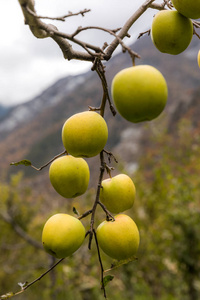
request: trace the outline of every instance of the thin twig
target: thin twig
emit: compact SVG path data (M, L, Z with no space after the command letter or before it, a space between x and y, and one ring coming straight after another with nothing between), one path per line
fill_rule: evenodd
M119 39L121 39L121 40L126 36L128 31L132 26L140 17L149 7L155 0L148 0L144 2L133 15L129 18L120 31L117 36L113 41L108 47L106 50L106 55L104 58L104 59L109 60L115 50L119 44Z
M106 207L102 202L98 201L98 203L102 208L106 214L106 219L109 219L110 221L110 219L114 221L115 219L113 215L108 211Z
M88 211L84 213L80 216L77 218L80 220L86 217L92 213L92 209L88 210Z
M94 62L92 70L96 70L97 73L101 81L103 90L103 95L100 108L100 113L103 117L104 115L104 114L106 102L108 100L109 105L111 112L113 115L114 116L116 115L116 111L113 105L109 94L107 81L105 75L105 69L101 61L97 59Z
M193 25L197 28L200 28L200 22L192 20Z
M23 289L24 290L25 290L34 284L39 281L46 275L51 271L66 258L62 258L57 262L45 272L33 281L25 286Z
M194 35L196 35L200 40L200 35L197 33L195 29L194 30Z
M104 271L103 264L101 258L100 251L97 238L95 230L93 228L93 231L94 235L97 248L97 251L100 265L101 275L101 289L102 289L104 293L104 297L107 298L106 295L105 285L104 284L104 279L103 281L104 277L103 278Z
M54 17L42 16L37 14L31 10L28 6L27 4L26 6L25 6L27 10L29 13L30 14L36 18L43 19L47 19L52 20L63 21L63 23L66 19L66 18L74 16L80 15L84 16L84 14L91 11L91 9L85 9L80 11L76 13L69 12L68 14L60 17Z
M148 30L140 33L137 39L140 39L143 35L148 34L146 35L150 35L151 29Z
M103 151L105 151L103 152L107 154L109 163L111 162L111 159L112 157L117 164L118 162L116 158L113 154L113 153L104 149Z
M105 168L104 156L103 151L101 151L100 156L100 162L101 166L100 167L100 171L98 183L96 195L95 201L93 205L91 218L90 222L89 239L88 248L91 249L92 238L93 238L94 223L96 208L99 201L99 200L101 185Z
M65 149L63 152L59 154L54 157L48 162L44 165L39 168L35 167L36 166L31 165L31 167L38 171L40 171L46 167L50 164L55 160L60 157L68 153L67 152Z
M14 296L18 295L22 293L37 282L39 281L46 275L51 271L59 264L65 259L63 258L62 258L52 266L46 271L37 278L28 284L26 283L22 285L21 286L21 290L17 292L13 293L8 293L5 295L0 296L0 299L8 299L4 297L6 297L6 295L11 295L7 297L10 298Z

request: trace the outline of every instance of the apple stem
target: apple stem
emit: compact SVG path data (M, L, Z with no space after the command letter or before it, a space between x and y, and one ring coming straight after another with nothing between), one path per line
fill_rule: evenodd
M106 207L102 202L98 201L98 203L102 208L105 212L106 214L106 219L110 221L110 220L115 221L115 219L113 215L108 211Z

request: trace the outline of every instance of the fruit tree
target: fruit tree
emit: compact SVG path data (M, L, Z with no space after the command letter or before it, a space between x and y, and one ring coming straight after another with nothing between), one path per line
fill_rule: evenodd
M60 130L64 150L38 169L27 159L11 163L13 165L24 165L39 170L49 167L49 181L58 194L67 199L84 195L87 190L90 178L90 172L87 160L99 155L99 163L97 167L98 181L95 187L95 197L90 209L78 214L75 208L73 212L61 211L51 216L48 220L44 220L41 242L45 251L59 259L50 269L30 283L22 285L20 291L3 295L1 299L6 299L16 295L22 293L51 271L67 257L81 250L82 244L87 240L89 250L95 244L100 270L100 284L104 297L107 298L106 287L107 283L113 279L113 275L105 275L103 260L104 255L116 260L115 265L119 266L136 260L141 239L140 228L128 214L128 210L135 206L137 188L131 178L122 172L114 176L112 162L117 162L112 149L107 149L106 145L109 138L109 128L105 120L106 109L113 117L118 113L132 125L141 122L150 122L158 117L165 109L169 92L166 79L158 69L151 65L143 64L139 54L129 47L124 41L124 37L130 37L129 30L141 16L151 9L155 11L151 28L145 32L140 32L140 37L148 33L156 48L161 52L173 55L177 55L186 50L194 36L199 37L198 30L200 26L198 19L200 15L200 1L194 0L175 1L165 0L161 1L151 0L141 1L140 7L130 14L130 18L120 28L112 29L94 26L84 27L79 27L72 33L61 32L55 25L46 23L45 19L64 21L68 17L79 14L86 17L90 10L85 9L75 13L70 13L62 17L52 18L37 14L34 0L18 0L27 26L35 37L40 39L51 38L59 47L65 60L79 60L91 62L91 72L97 72L102 89L102 96L98 107L94 107L92 102L84 111L73 114L65 122ZM130 67L123 70L116 74L110 87L107 82L105 62L111 59L119 44L125 54L130 56ZM105 43L100 47L79 38L82 32L91 29L111 36L112 40L109 44ZM97 222L98 207L104 216L101 222ZM200 64L200 54L197 53L199 66ZM73 45L78 45L81 50L77 50ZM83 226L87 222L88 230Z

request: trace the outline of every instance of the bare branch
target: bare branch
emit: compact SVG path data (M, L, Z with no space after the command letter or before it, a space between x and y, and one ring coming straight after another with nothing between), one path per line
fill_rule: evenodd
M29 25L29 27L34 36L38 38L45 38L50 37L54 39L61 49L63 53L64 58L69 60L73 59L89 61L93 61L95 57L88 53L76 51L73 50L72 45L65 39L72 40L72 38L67 34L58 31L56 27L53 25L44 23L37 17L35 16L37 15L35 9L33 0L18 0L23 12L25 20L25 24ZM96 52L100 52L100 48L94 46L87 43L84 43L76 39L73 39L73 42L78 44L84 48L88 48L93 50Z
M142 14L149 8L150 4L154 2L156 0L147 0L128 20L124 25L120 31L118 35L115 39L106 50L106 54L104 58L107 60L109 60L115 50L119 44L119 39L121 39L122 40L126 35L128 31L131 27Z
M149 6L149 8L160 10L162 10L166 9L165 6L166 6L170 9L174 8L173 7L173 6L169 0L164 0L162 4L154 3Z
M140 39L143 35L147 34L150 35L151 29L148 30L143 32L139 34L138 38L136 39Z
M36 166L31 165L31 167L38 171L40 171L46 167L50 164L56 159L68 153L67 152L65 149L63 152L59 154L54 157L48 162L44 165L39 168L34 167Z
M76 35L81 31L86 29L82 29L78 28L76 32L72 35L61 32L52 24L47 24L41 21L41 16L37 15L35 9L33 0L18 0L25 18L25 23L29 25L30 29L34 35L38 38L44 38L51 37L59 46L63 53L64 58L69 60L74 59L88 61L94 61L95 57L97 57L101 60L109 60L117 46L121 44L124 51L128 51L132 58L139 57L139 55L133 51L122 42L123 38L128 35L128 31L134 23L147 9L155 0L149 0L145 1L143 5L139 8L120 30L119 34L115 34L118 30L110 30L102 28L96 27L89 27L95 29L99 29L112 34L115 38L112 43L108 46L105 54L103 50L105 48L105 44L102 49L94 45L87 43L75 38L75 34ZM75 51L69 41L77 44L81 46L84 50L83 52L79 51ZM85 13L85 11L81 11L83 12L78 13ZM66 16L60 17L62 18Z
M200 28L200 22L195 20L194 22L194 20L192 21L193 25L197 28Z
M66 19L66 18L74 16L80 15L84 16L85 14L86 13L92 11L89 9L85 9L80 11L76 13L69 12L68 14L60 17L51 17L38 15L31 10L27 5L26 7L27 11L33 16L36 18L43 19L47 19L54 20L63 21L63 23Z

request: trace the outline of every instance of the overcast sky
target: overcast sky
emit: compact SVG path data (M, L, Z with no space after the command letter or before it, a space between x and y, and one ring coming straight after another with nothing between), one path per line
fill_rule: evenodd
M64 59L60 50L56 43L49 38L47 39L36 39L31 33L28 27L24 25L24 21L20 6L17 0L1 0L0 21L0 34L1 38L0 51L0 104L4 104L11 105L30 100L40 92L60 78L67 75L80 73L86 71L91 65L88 63L77 61L68 61ZM38 14L48 16L59 16L68 13L68 11L77 12L86 8L91 9L91 12L87 13L84 17L78 16L69 18L66 22L55 22L54 23L62 32L71 33L79 26L94 25L114 29L122 26L125 22L145 0L137 0L133 1L127 0L75 0L71 1L61 0L35 0ZM132 38L126 42L132 43L139 31L144 30L150 26L152 17L155 11L149 10L136 24L130 32ZM102 46L105 41L110 42L112 37L105 33L97 31L86 31L81 37L88 41L97 45ZM48 20L44 22L53 23L52 21ZM162 2L158 0L156 2Z

